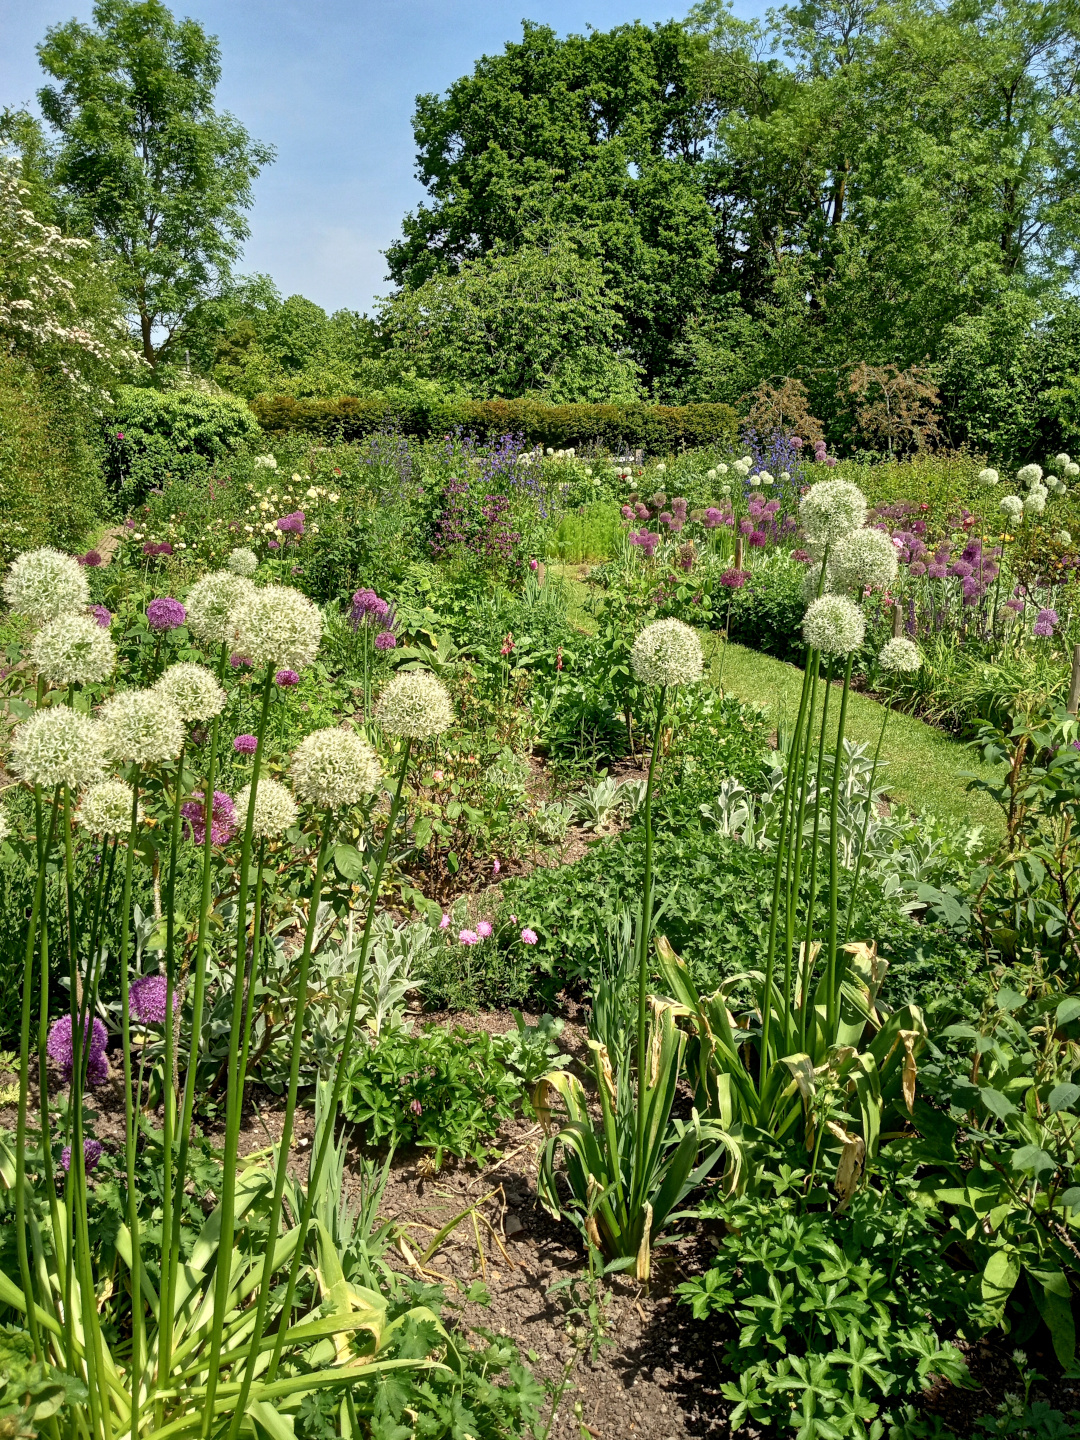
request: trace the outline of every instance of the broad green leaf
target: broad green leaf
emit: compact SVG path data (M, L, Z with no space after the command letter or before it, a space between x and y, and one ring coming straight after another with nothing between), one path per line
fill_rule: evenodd
M992 1254L986 1264L981 1280L981 1292L985 1301L999 1309L1003 1309L1005 1303L1017 1283L1020 1272L1020 1261L1012 1251L1001 1248Z
M1010 1013L1020 1008L1025 1002L1025 996L1007 986L1003 986L998 992L995 999L998 1008L1006 1013Z
M334 854L334 863L337 870L343 879L354 882L360 879L365 869L364 859L355 847L345 844L340 844L335 847Z
M1080 1099L1080 1086L1069 1083L1063 1083L1054 1087L1048 1098L1048 1110L1053 1113L1073 1108Z
M1039 1270L1029 1271L1029 1286L1040 1314L1050 1332L1056 1357L1063 1367L1069 1366L1075 1358L1076 1342L1075 1324L1073 1319L1070 1288L1067 1277L1061 1270Z
M1036 1145L1025 1145L1015 1151L1011 1161L1013 1169L1033 1174L1036 1179L1041 1181L1044 1176L1051 1175L1057 1170L1056 1160L1047 1151Z
M1057 1027L1061 1027L1080 1017L1080 998L1074 996L1065 998L1058 1004L1055 1015L1055 1022Z
M990 1087L980 1087L979 1094L985 1108L992 1115L1003 1120L1018 1114L1016 1107L1001 1092Z

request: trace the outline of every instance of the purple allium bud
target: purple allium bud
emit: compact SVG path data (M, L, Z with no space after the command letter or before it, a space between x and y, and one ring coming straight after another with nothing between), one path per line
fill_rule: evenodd
M254 754L257 747L257 737L250 734L243 734L235 737L233 744L234 752L241 754Z
M224 845L235 834L238 827L236 814L232 800L226 793L215 790L211 808L211 842L216 845ZM205 805L203 792L195 791L190 801L181 806L181 813L187 823L188 838L199 844L205 841Z
M279 518L277 522L277 527L279 531L303 536L305 517L303 510L292 513Z
M99 1162L103 1151L103 1146L98 1140L91 1138L86 1138L83 1143L84 1167L86 1172L93 1170ZM61 1168L66 1172L70 1172L71 1156L72 1152L70 1146L65 1146L62 1151L60 1162Z
M296 671L291 669L282 669L277 672L275 676L275 683L280 687L285 688L294 687L300 683L300 677Z
M186 609L180 602L170 597L163 597L152 600L147 607L146 613L147 621L151 629L161 632L171 631L183 625L186 620Z
M90 607L92 614L101 628L110 628L113 617L111 613L105 606L97 604Z
M162 1024L166 1020L168 983L166 975L148 974L132 983L129 989L129 1012L135 1019L145 1024ZM179 1012L181 1001L179 993L174 990L172 999L174 1015Z
M396 638L392 632L388 631L383 631L376 635L374 642L375 649L382 651L387 651L395 648L397 643Z
M1054 633L1059 621L1058 612L1052 608L1044 608L1039 611L1034 624L1033 635L1039 638L1050 638Z

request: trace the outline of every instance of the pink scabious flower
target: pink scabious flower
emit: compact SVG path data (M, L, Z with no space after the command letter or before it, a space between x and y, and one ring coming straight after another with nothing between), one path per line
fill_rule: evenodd
M87 1172L93 1170L99 1162L103 1151L103 1146L98 1140L91 1138L86 1138L83 1143L84 1167ZM70 1146L65 1146L62 1151L60 1162L61 1168L66 1172L70 1171L72 1150Z
M275 683L282 688L289 688L300 684L300 678L297 672L291 669L282 669L277 672L275 676Z
M291 533L299 536L304 534L305 526L305 513L300 510L281 517L276 521L278 530L284 533Z
M224 845L235 834L238 827L236 813L232 800L226 793L215 790L211 808L211 842L216 845ZM181 806L181 814L187 823L188 837L198 845L205 841L205 808L203 792L195 791L190 801Z
M149 974L132 983L129 989L129 1012L137 1020L145 1024L162 1024L166 1020L168 983L165 975ZM174 990L172 999L174 1015L179 1012L181 1001L179 993Z
M90 607L90 612L94 617L98 625L102 628L110 628L112 621L112 614L105 606L97 604Z
M84 1054L87 1064L87 1078L90 1084L98 1084L107 1078L108 1072L105 1050L107 1042L107 1033L103 1023L98 1017L87 1017L85 1036ZM70 1012L59 1017L50 1028L46 1044L46 1052L50 1059L62 1066L67 1080L71 1078L74 1066L73 1027Z
M396 637L391 630L385 630L377 634L374 641L375 650L386 651L396 648L397 642Z
M496 856L493 861L492 870L494 875L496 876L500 873L501 867L499 859Z
M479 943L480 936L476 932L467 928L460 931L458 937L459 942L464 945L471 946Z
M516 914L511 914L510 919L511 924L516 925L518 918Z
M749 571L731 568L721 573L719 580L720 584L732 590L740 589L749 579Z
M521 931L520 937L522 942L527 945L534 945L538 943L538 937L535 931L528 927L524 927Z
M151 629L160 632L170 631L183 625L186 620L186 609L180 602L170 597L161 597L151 601L147 607L146 614L147 621Z
M490 921L483 919L478 922L476 929L476 933L480 939L489 939L493 932L493 927Z
M445 930L449 928L450 924L450 915L444 912L441 917L439 925L439 930Z
M234 738L233 745L234 752L242 754L254 754L257 747L257 737L249 734L242 734Z

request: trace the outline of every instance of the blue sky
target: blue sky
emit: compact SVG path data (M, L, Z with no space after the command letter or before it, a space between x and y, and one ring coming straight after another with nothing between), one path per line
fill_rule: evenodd
M410 122L416 94L443 90L483 53L493 53L520 35L521 16L550 25L560 34L608 28L635 18L647 23L685 14L692 0L473 0L357 0L173 0L174 13L192 16L220 38L223 66L218 104L236 115L254 136L277 147L277 160L257 181L249 242L240 269L272 274L283 294L301 292L327 308L370 309L373 297L388 290L382 252L398 233L401 218L424 193L414 177L414 150ZM74 17L89 20L93 0L0 0L0 105L30 105L43 80L34 50L48 26ZM759 0L736 0L735 12L746 19L765 10Z

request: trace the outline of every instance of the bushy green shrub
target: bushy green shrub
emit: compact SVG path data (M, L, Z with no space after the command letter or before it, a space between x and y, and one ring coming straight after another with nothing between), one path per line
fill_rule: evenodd
M261 437L260 427L245 402L228 394L216 394L193 386L169 391L159 391L143 387L120 386L116 404L106 419L106 477L124 509L141 502L151 488L159 485L167 476L188 477L201 472L244 445L256 445Z
M736 442L739 419L732 407L718 403L685 406L551 405L529 400L458 401L448 398L419 398L396 404L384 398L320 400L302 400L277 396L256 399L252 409L265 430L275 436L297 431L328 438L355 439L393 426L410 435L443 434L458 427L476 435L522 434L528 443L561 449L595 443L611 449L636 448L664 455L684 447Z
M805 568L782 552L775 552L766 563L757 564L750 572L750 578L741 588L730 592L730 611L723 589L713 596L714 624L727 628L731 640L790 662L800 662L805 651L801 641L801 622L807 605L801 591Z
M46 543L76 549L97 517L103 489L96 453L88 438L89 423L69 387L52 384L47 376L14 357L0 352L0 502L5 520L0 537L0 561L7 563L14 554Z

